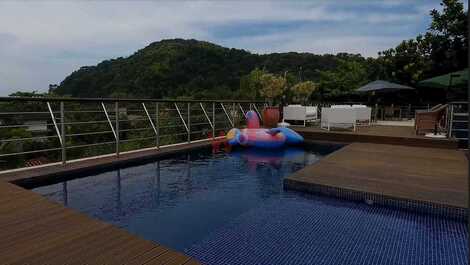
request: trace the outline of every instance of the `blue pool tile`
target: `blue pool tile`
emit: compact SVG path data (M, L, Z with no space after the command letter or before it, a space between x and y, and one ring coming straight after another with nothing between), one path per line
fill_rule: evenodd
M341 264L382 264L386 265L407 264L466 264L468 232L464 223L453 220L448 220L430 215L422 215L385 208L356 203L335 201L331 199L311 196L305 197L285 197L281 201L273 200L240 216L222 228L212 233L198 244L186 249L186 253L198 259L205 264Z

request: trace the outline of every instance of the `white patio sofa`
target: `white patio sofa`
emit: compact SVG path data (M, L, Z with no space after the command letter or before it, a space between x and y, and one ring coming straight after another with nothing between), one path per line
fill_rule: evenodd
M318 120L318 114L317 107L315 106L290 105L289 105L283 108L283 122L288 121L303 121L303 126L306 126L306 122L309 121L314 121Z
M351 105L331 105L331 108L350 108L353 106Z
M371 123L371 116L372 110L371 108L366 106L367 105L352 105L352 108L355 110L356 114L356 125L359 126L369 126Z
M346 107L338 107L322 108L321 115L321 120L320 124L321 128L329 130L332 128L352 128L355 132L356 128L356 123L357 117L355 109L350 106Z

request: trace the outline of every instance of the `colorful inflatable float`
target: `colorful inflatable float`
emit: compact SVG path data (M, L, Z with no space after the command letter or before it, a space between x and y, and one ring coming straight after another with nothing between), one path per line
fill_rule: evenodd
M253 111L248 111L245 115L247 123L247 129L240 129L234 128L229 131L226 136L229 145L234 146L238 145L250 147L264 148L268 149L273 148L279 148L285 145L295 144L299 144L303 142L303 137L294 131L288 128L279 127L270 129L260 128L260 122L257 113Z

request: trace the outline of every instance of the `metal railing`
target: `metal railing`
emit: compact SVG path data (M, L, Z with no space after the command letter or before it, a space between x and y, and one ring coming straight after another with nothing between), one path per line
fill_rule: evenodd
M450 102L448 105L448 111L447 115L448 119L448 137L456 139L462 142L468 142L469 122L469 115L468 102L464 101L459 102Z
M0 97L0 170L5 170L51 163L67 163L74 160L104 155L119 155L124 152L148 148L158 149L170 145L193 142L216 137L239 125L244 119L243 114L250 110L254 110L259 114L265 103L260 101L222 100L167 100L139 99L39 98Z

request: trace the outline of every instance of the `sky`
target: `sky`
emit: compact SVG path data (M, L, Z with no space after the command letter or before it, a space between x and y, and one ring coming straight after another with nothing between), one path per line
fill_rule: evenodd
M244 49L254 53L265 53L294 51L320 54L344 52L359 53L365 56L376 57L378 51L394 47L403 40L411 38L426 31L430 21L429 12L432 8L440 9L439 0L394 0L382 1L378 0L296 1L194 1L190 2L178 1L71 1L0 1L0 97L16 91L47 91L49 84L60 83L67 75L85 65L95 65L105 59L128 56L152 42L170 38L190 38L213 42L227 47Z

